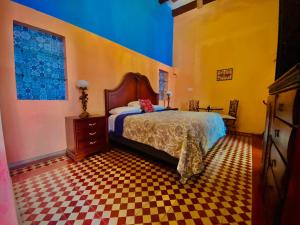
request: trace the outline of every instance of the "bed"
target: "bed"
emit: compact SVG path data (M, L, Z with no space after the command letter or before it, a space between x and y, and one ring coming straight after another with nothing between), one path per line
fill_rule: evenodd
M185 183L190 177L203 171L205 157L207 153L218 140L226 134L226 129L223 121L220 115L216 113L200 112L187 112L181 111L165 110L149 113L130 113L118 115L110 115L110 110L119 107L125 106L130 102L140 99L150 99L153 104L158 104L158 94L153 90L147 77L138 73L127 73L118 88L111 90L105 90L105 96L106 116L108 117L110 142L116 143L130 147L136 151L140 151L147 154L163 160L177 166L177 170L181 177L180 182Z

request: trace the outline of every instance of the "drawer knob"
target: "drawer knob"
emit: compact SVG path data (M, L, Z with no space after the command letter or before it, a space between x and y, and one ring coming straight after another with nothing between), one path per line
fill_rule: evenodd
M91 126L95 126L97 124L95 123L90 123L87 125Z
M96 133L97 132L93 132L89 133L90 136L94 136Z
M90 145L94 145L97 141L92 141L94 142L89 142Z
M280 135L280 130L279 129L275 129L274 132L275 137L277 137L277 139Z

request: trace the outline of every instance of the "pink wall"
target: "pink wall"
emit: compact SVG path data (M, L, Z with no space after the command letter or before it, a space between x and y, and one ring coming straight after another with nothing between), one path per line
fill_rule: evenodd
M4 225L18 225L16 212L14 199L12 190L12 186L11 181L8 170L6 157L2 129L1 114L0 117L0 216L1 221L0 223Z
M65 128L64 117L71 115L78 115L80 112L79 92L75 89L75 84L78 79L86 79L90 81L88 111L91 113L104 114L104 88L114 88L120 81L125 73L130 71L143 73L148 76L153 87L158 91L158 72L160 68L171 73L171 68L154 60L130 50L117 44L55 18L7 0L1 0L0 13L0 44L1 48L0 55L0 106L2 110L4 136L5 140L8 161L11 163L63 150L66 148ZM66 49L66 65L68 84L68 100L64 101L21 101L17 100L15 79L13 41L13 22L14 20L52 32L59 34L65 37ZM170 89L174 89L175 86L173 76L170 79Z

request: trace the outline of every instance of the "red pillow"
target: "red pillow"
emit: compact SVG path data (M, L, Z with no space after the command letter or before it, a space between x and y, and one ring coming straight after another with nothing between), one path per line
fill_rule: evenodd
M153 106L150 100L148 99L139 99L140 105L142 110L146 112L153 112L154 110Z

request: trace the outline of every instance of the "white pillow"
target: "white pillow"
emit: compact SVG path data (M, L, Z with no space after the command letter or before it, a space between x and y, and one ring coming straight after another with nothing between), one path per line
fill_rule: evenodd
M138 101L131 101L133 102L129 102L128 105L128 106L133 107L141 108L140 107L140 102Z
M120 107L114 108L109 111L110 114L115 115L119 114L134 113L139 113L143 111L139 108L135 107L123 106L125 107Z
M160 105L153 105L154 111L160 111L165 109L165 107Z

